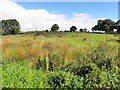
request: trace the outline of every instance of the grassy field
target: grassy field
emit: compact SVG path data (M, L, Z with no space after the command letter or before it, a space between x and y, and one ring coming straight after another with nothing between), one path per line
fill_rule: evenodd
M0 44L2 48L2 63L1 61L2 68L1 66L2 72L1 70L2 76L2 86L0 87L8 87L17 88L21 87L28 88L34 87L35 88L69 88L114 88L119 89L120 77L119 75L120 71L120 62L118 59L118 46L119 42L117 42L118 38L119 37L115 34L97 34L93 33L65 32L42 32L37 34L33 33L16 35L10 36L2 36L2 44Z
M98 44L105 44L106 42L106 35L104 34L98 34L80 33L62 33L58 32L60 33L44 33L40 35L36 36L33 34L24 35L8 36L4 36L2 39L2 46L3 58L13 58L20 59L36 57L42 56L46 55L45 56L49 53L58 53L65 58L71 58L75 56L71 54L75 54L79 53L78 54L83 51L84 52L88 52L87 49L97 48ZM118 48L118 44L116 40L118 39L118 37L112 34L107 36L108 40L107 39L107 44L111 45L113 47L117 50Z

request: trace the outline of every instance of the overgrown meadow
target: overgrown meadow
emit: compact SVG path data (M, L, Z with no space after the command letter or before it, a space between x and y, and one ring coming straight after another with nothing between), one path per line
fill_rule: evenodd
M2 36L2 44L0 44L2 48L2 58L1 65L0 69L2 77L1 79L2 83L0 87L5 88L63 88L74 89L74 88L78 89L82 88L87 89L93 89L104 88L120 90L120 62L118 52L119 44L118 35L116 34L97 34L93 33L71 32L34 32L36 33L31 33L15 35Z

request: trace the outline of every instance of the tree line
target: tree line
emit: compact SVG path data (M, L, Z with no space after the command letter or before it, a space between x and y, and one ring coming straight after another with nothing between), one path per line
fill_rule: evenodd
M114 20L108 19L104 19L106 20L98 20L97 25L96 24L93 28L92 26L92 32L99 31L104 31L106 33L114 33L114 29L117 29L116 33L119 33L120 31L119 27L117 26L120 26L120 20L119 20L116 22L112 21ZM0 26L2 34L3 35L14 35L19 33L20 31L20 26L19 22L15 19L11 19L7 20L4 20L0 21ZM50 30L51 32L55 32L59 30L59 25L58 24L54 24L54 26L53 24ZM78 29L77 28L76 26L71 26L69 32L74 32ZM80 30L78 31L83 32L87 32L87 29L85 28L80 28ZM65 29L65 32L68 32L68 30L66 31ZM48 30L45 31L48 32Z
M105 33L114 33L114 29L117 29L117 33L119 33L118 25L119 27L120 25L120 20L119 20L116 22L115 22L110 19L107 19L103 20L98 20L97 25L95 25L92 29L93 33L95 31L105 31Z

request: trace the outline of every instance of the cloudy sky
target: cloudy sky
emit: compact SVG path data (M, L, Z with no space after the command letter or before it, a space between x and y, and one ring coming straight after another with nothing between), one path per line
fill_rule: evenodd
M97 22L97 20L102 19L109 18L115 21L118 19L118 3L116 2L58 2L60 3L56 2L19 2L4 0L0 0L0 21L4 19L17 19L19 22L21 26L21 31L46 30L46 29L50 30L51 26L54 24L58 24L60 28L60 30L69 30L69 28L73 25L75 25L78 29L79 30L81 28L87 28L89 31Z

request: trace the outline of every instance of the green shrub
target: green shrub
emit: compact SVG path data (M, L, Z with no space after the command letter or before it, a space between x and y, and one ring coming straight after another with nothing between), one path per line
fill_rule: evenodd
M43 73L43 72L39 70L39 71L33 68L32 69L28 61L24 62L23 61L21 62L3 62L2 73L2 87L17 88L35 88L40 87L38 88L43 88L47 87L47 81L46 77Z
M116 61L116 56L118 56L113 54L117 54L117 53L116 49L115 51L113 46L112 48L109 44L103 43L104 44L99 44L97 48L92 50L90 56L90 58L92 61L93 62L101 69L103 69L101 68L105 66L106 69L112 69L110 68L114 67L114 64L115 66L117 62Z
M74 67L71 72L72 72L76 75L85 77L85 75L90 73L93 69L90 65L83 65L81 66L74 66Z
M67 88L71 89L74 88L72 89L77 88L83 88L83 78L80 78L72 73L68 72L59 71L57 72L52 72L48 74L48 83L51 87L56 88Z
M99 74L100 82L99 86L102 87L108 87L112 89L119 89L120 88L119 83L120 85L120 79L119 72L120 74L119 69L117 66L115 66L110 70L108 71L104 69L102 71L101 70Z

